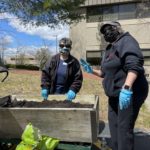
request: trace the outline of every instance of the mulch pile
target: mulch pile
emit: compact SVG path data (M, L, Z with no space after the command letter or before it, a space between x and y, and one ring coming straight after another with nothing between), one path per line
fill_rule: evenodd
M51 101L45 100L40 102L32 101L22 100L24 101L18 101L17 99L13 100L12 101L11 96L5 96L7 97L0 98L0 107L16 107L31 108L93 108L93 104L84 104L76 103L66 100L62 101L52 100Z

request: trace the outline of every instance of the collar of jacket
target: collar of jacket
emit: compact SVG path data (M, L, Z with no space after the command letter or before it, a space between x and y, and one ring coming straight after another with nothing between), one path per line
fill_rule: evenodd
M68 65L69 64L70 64L74 62L75 60L75 59L70 53L67 60ZM53 59L57 61L60 60L60 54L59 53L55 55L54 56L53 58L55 58Z

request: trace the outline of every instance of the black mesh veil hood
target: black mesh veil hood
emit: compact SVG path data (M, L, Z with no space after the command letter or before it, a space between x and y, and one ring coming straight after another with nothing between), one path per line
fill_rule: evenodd
M104 32L104 28L109 25L116 26L121 26L121 24L119 22L115 21L108 21L110 22L106 22L102 24L100 28L100 31L103 35Z
M62 38L59 42L59 44L63 44L62 43L66 45L70 45L71 47L72 43L72 42L70 38Z

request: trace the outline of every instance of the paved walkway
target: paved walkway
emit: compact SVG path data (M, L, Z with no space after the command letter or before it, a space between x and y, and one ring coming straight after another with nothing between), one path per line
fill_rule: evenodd
M96 76L95 75L83 72L83 77L86 78L98 80L102 79L101 78Z

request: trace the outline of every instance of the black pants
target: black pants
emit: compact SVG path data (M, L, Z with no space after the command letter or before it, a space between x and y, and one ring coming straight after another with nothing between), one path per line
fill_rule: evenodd
M119 99L118 97L112 98L112 97L108 99L110 100L109 101L108 116L110 132L111 136L112 146L112 150L134 150L134 137L133 130L140 108L144 101L144 98L141 99L133 98L131 105L126 109L120 110L119 107Z

